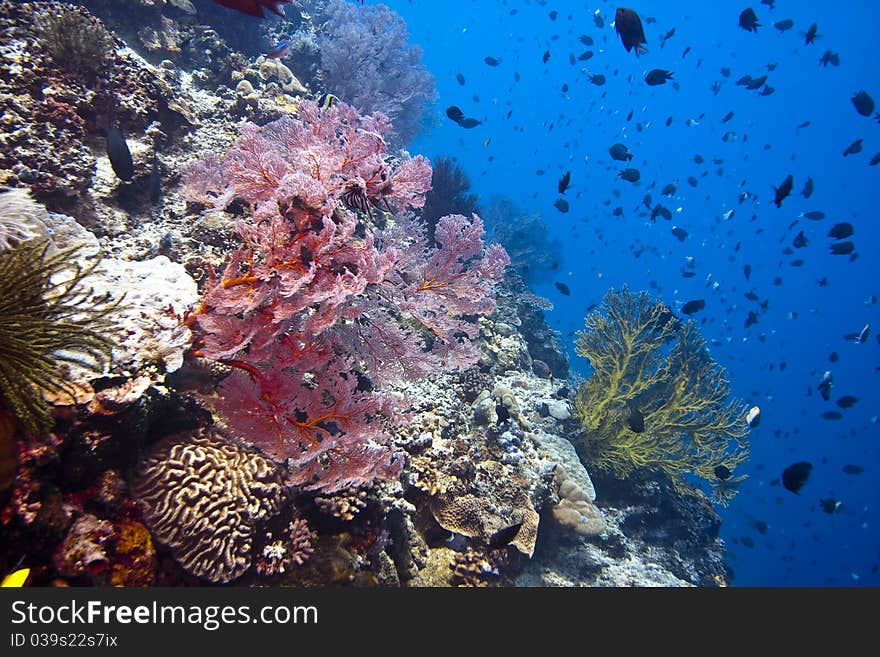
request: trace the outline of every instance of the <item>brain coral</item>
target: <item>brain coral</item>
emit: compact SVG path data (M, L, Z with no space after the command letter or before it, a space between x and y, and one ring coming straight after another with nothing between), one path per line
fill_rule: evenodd
M275 515L281 506L284 490L276 467L258 454L224 441L207 430L194 435L174 435L160 442L143 465L134 487L134 494L142 508L145 520L157 540L170 548L178 562L189 572L213 582L227 582L240 576L251 566L253 538L258 525Z

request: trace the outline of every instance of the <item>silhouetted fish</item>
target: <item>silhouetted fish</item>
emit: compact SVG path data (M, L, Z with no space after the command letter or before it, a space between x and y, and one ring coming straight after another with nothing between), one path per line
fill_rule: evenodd
M673 75L671 71L660 69L652 69L645 77L646 84L650 86L657 86L665 83L667 80L672 79Z
M780 185L778 188L774 188L775 194L774 202L778 208L781 208L782 201L791 193L793 186L793 177L790 173Z
M637 56L648 51L641 45L647 43L640 17L636 12L631 9L625 8L617 8L615 16L615 30L619 36L627 52L629 52L634 49Z
M500 549L506 547L517 535L524 521L519 522L504 528L492 535L487 542L487 546L491 549Z
M844 239L854 234L854 229L851 223L847 222L840 222L832 227L828 233L828 236L837 239Z
M102 130L106 139L106 146L107 154L114 172L121 180L130 181L134 175L134 167L132 157L124 136L116 126L108 125Z
M739 26L747 31L753 32L757 32L757 28L761 26L753 9L749 7L741 12L739 19Z
M634 433L643 433L645 430L645 420L644 415L635 407L629 404L626 420L627 425Z
M691 315L704 309L706 305L704 299L697 299L686 302L681 308L681 312L687 315Z
M785 468L782 474L782 481L785 488L793 493L798 494L808 479L813 466L810 462L797 462Z
M784 32L790 29L794 26L794 21L790 19L785 19L774 23L774 27L781 32Z

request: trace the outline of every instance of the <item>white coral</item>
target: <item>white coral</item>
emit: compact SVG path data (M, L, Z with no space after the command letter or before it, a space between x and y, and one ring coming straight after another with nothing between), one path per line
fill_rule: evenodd
M0 251L11 248L22 242L38 237L42 237L52 234L46 224L48 214L44 208L31 198L27 189L16 188L0 194Z

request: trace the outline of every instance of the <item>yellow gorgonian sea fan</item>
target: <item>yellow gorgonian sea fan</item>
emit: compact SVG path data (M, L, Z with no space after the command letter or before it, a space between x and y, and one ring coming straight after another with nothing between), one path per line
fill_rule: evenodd
M57 250L48 238L27 240L0 252L0 406L12 413L21 429L29 433L47 432L52 426L50 407L43 397L43 392L74 396L74 390L64 374L64 365L74 363L100 373L111 358L111 342L108 336L112 324L107 317L118 302L110 303L94 299L86 280L98 263L97 257L83 262L79 255L80 246Z
M712 485L714 501L727 504L745 477L733 477L734 468L748 460L748 427L745 417L745 404L730 397L730 387L725 369L713 360L694 322L681 322L667 306L643 292L634 295L625 287L619 292L609 291L600 307L585 319L585 329L578 334L575 352L589 360L594 373L577 391L574 409L585 430L577 445L585 463L624 478L639 468L664 472L679 490L687 490L689 480L695 477Z

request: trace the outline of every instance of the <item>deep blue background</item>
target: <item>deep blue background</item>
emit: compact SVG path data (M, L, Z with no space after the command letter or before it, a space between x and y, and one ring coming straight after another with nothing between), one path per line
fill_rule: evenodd
M879 294L877 206L880 167L867 164L880 149L880 124L858 115L849 99L862 88L880 102L880 72L876 50L880 5L867 0L841 2L777 0L775 10L753 1L762 28L750 34L736 24L746 2L646 1L631 5L645 21L649 52L640 58L625 52L612 26L616 5L596 2L491 2L471 0L452 3L388 1L406 20L414 42L424 47L424 62L437 78L439 99L431 125L410 149L428 156L456 155L484 203L499 193L512 199L523 212L541 212L551 231L565 242L565 262L555 278L571 287L571 297L562 296L549 282L535 289L556 304L547 319L566 336L581 327L587 306L600 300L609 287L648 289L671 305L703 297L707 308L696 316L717 360L729 370L735 395L763 408L762 423L752 433L752 458L741 494L723 511L723 531L737 585L877 585L880 538L877 483L880 398L878 383L880 315L870 296ZM827 230L838 221L853 222L858 260L829 255ZM786 466L803 459L816 466L799 496L771 483ZM610 159L607 148L618 140L628 146L643 177L637 186L615 179L621 167ZM765 98L734 84L741 75L761 76L770 62L779 64L767 82L777 90ZM571 169L570 212L563 215L553 207L559 175ZM485 124L467 131L447 120L442 110L454 103ZM673 220L652 223L640 203L646 193L673 210ZM671 69L680 87L646 87L642 76L652 68ZM830 403L806 394L829 368L836 382ZM845 393L860 397L839 422L820 417ZM757 324L744 329L745 316L758 306L742 296L751 289L770 303ZM773 189L791 172L796 190L778 210L773 204ZM568 56L589 49L577 40L580 33L593 36L595 58L570 65ZM847 343L842 335L860 330L867 321L873 326L869 343ZM833 495L843 503L836 515L823 513L817 501ZM817 62L826 48L840 54L841 66L824 68ZM810 239L807 247L783 255L800 229ZM844 159L842 151L857 138L864 138L864 152ZM696 260L696 276L687 280L679 274L688 255ZM802 34L814 20L822 37L807 46ZM815 180L815 194L807 201L799 194L808 175ZM660 197L660 189L671 181L679 186L675 199ZM807 210L824 210L827 219L816 222L798 216ZM845 475L840 467L851 462L866 468L862 475ZM590 85L586 73L606 74L606 86ZM771 24L790 17L796 24L783 34ZM673 224L691 233L682 244L670 233ZM574 368L586 376L588 364L572 354ZM483 62L488 54L503 61L494 69ZM606 21L602 29L592 21L597 8ZM675 27L675 33L661 49L660 36ZM752 264L751 281L744 280L743 265ZM623 218L610 214L616 205L624 206ZM715 79L723 83L717 96L710 90ZM727 111L736 113L730 123L720 123ZM756 521L767 522L766 534L757 531ZM841 355L838 363L827 361L832 350ZM695 189L686 184L689 175L700 181ZM739 205L743 190L755 197ZM736 139L721 140L726 131L735 131ZM720 68L730 67L730 79L722 78ZM646 247L637 259L633 247ZM698 152L706 163L693 163Z

